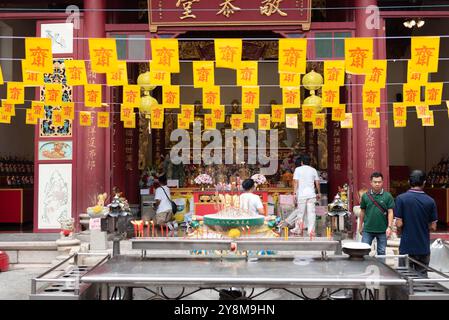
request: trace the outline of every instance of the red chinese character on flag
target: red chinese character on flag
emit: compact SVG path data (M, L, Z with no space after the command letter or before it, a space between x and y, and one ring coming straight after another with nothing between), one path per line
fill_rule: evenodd
M221 119L222 113L222 111L221 110L215 109L214 111L214 115L215 119Z
M70 76L70 80L81 80L81 75L82 69L81 67L73 66L68 68Z
M430 60L431 56L432 57L435 50L435 48L429 48L425 46L421 47L423 48L416 48L415 51L418 58L416 64L419 65L425 66L429 66Z
M237 53L238 48L236 47L226 46L224 47L220 47L221 55L222 53L221 59L225 61L232 62L230 63L234 62L234 59Z
M283 50L283 54L285 58L285 62L284 65L291 67L296 67L298 63L298 61L301 57L302 50L291 47L291 48Z
M95 90L91 90L87 92L88 97L88 101L94 103L98 100L97 99L99 92Z
M338 81L339 76L341 69L342 68L340 68L333 67L328 69L328 77L327 81Z
M217 92L216 92L210 91L212 92L207 92L205 93L206 99L206 103L212 105L214 105L217 97Z
M136 99L138 94L137 91L131 90L125 92L126 100L127 103L131 104L136 103Z
M380 77L381 77L383 73L383 69L376 67L372 69L372 73L369 81L378 83L380 81Z
M33 61L32 59L31 65L39 67L45 67L45 61L49 56L49 50L47 49L42 49L42 48L38 46L38 47L30 49L30 51L32 55Z
M433 101L437 100L438 97L440 93L440 90L436 88L430 88L432 89L428 90L428 99L429 101Z
M396 117L401 117L403 116L405 111L405 107L397 106L395 108L395 113Z
M286 99L286 103L291 104L295 104L297 96L297 92L295 91L288 91L285 93Z
M255 69L251 68L246 67L246 68L241 69L241 80L244 81L251 81L254 70Z
M243 112L244 114L245 120L250 120L252 118L253 110L249 109L245 109Z
M266 118L262 118L261 120L260 118L261 124L261 126L265 128L266 127L268 126L268 119Z
M375 91L369 90L371 91L366 91L365 93L366 103L375 103L376 101L377 95L377 91Z
M175 49L169 49L165 47L164 47L160 49L156 49L156 53L159 58L159 60L158 64L160 65L171 66L171 59L173 58Z
M252 91L249 91L245 92L245 103L250 104L254 104L256 96L256 92Z
M19 99L20 96L22 92L22 89L21 88L13 87L9 89L10 93L10 97L12 100L16 100Z
M46 95L47 93L47 100L51 102L57 102L59 100L59 96L60 92L59 90L52 89L48 89Z
M102 48L94 50L95 56L96 59L97 57L97 62L95 63L99 66L109 66L110 64L110 60L112 56L112 49L106 49L102 47Z
M365 59L367 59L369 50L367 49L362 49L359 47L358 47L355 49L349 50L350 54L350 58L352 58L351 66L354 67L363 69L365 66Z
M208 80L208 78L211 72L211 70L210 68L206 68L202 67L202 68L197 69L198 77L198 81L203 82L207 82Z
M326 101L325 99L326 103L334 103L335 99L337 95L337 92L334 90L326 90L325 93Z
M418 94L418 90L416 90L410 89L406 91L406 101L409 102L415 102L416 98Z
M164 93L165 95L165 100L167 104L174 104L175 100L177 96L176 92L172 91L169 91Z

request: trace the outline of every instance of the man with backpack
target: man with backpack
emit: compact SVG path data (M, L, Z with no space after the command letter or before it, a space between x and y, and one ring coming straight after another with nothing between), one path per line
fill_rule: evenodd
M370 178L371 188L364 194L363 194L360 206L361 210L360 216L359 231L362 236L362 242L371 245L373 240L377 239L377 255L385 255L385 252L387 244L387 238L391 235L393 226L393 217L394 219L393 209L395 205L394 200L391 194L383 190L383 175L378 172L373 172Z

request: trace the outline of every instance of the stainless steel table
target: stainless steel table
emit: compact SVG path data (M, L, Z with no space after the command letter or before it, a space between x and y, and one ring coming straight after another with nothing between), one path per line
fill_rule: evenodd
M329 257L325 260L315 257L274 256L270 257L260 256L252 258L195 257L173 258L156 258L146 259L136 256L116 256L104 264L89 272L81 278L81 282L101 284L103 299L109 298L109 287L127 287L132 288L152 286L167 286L209 288L249 287L276 288L347 288L351 289L376 288L383 288L390 286L406 285L406 281L395 271L377 259L368 257L362 261L349 260L348 257L336 256Z

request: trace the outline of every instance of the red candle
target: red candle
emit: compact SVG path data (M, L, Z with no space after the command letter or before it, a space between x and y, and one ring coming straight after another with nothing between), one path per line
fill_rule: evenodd
M155 235L155 225L153 221L154 220L151 220L152 228L152 234L153 238Z
M164 233L163 229L163 225L160 226L161 231L161 235L163 238Z
M147 237L150 237L150 224L147 220L145 223L146 223L147 229Z
M133 222L132 222L134 230L134 237L137 237L137 225Z
M144 237L144 228L143 221L140 225L140 237Z
M168 225L166 225L166 236L168 237L169 232Z
M247 226L248 232L248 236L250 236L250 228L251 227Z

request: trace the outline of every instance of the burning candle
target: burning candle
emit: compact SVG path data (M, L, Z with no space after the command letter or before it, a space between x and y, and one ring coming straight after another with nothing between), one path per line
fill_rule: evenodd
M136 239L137 235L137 226L134 220L130 222L132 223L134 230L134 236Z
M168 238L169 230L168 225L166 223L166 235Z
M154 220L151 220L152 230L152 235L154 238L155 234L155 225L153 221Z
M251 227L247 226L248 232L248 236L250 236L250 228Z
M150 237L150 225L148 221L145 221L145 225L147 226L147 237Z
M161 237L163 237L164 233L163 229L163 225L160 225L161 233Z

